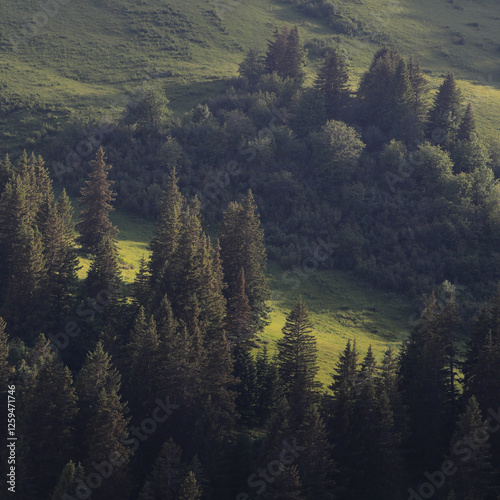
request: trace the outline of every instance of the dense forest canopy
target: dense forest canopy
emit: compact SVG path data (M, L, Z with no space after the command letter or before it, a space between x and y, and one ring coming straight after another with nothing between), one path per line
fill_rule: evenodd
M16 446L15 491L19 498L47 499L265 499L326 500L426 498L496 500L500 492L500 416L500 256L498 249L500 226L499 158L495 149L483 142L476 126L474 106L466 102L452 72L446 74L433 97L420 62L389 46L378 49L356 87L351 82L349 64L339 45L327 51L312 85L306 85L304 46L297 26L276 27L264 54L251 49L239 66L239 75L221 92L177 119L171 112L165 90L148 84L124 110L119 124L92 123L88 130L79 122L39 144L51 166L34 153L0 161L0 389L4 414L11 410L6 396L16 394ZM347 341L326 387L318 381L318 339L305 298L298 296L287 317L274 353L257 343L270 320L270 290L265 270L268 258L287 268L301 261L311 242L320 237L334 249L333 258L319 259L321 266L350 269L376 285L406 294L421 305L420 317L399 352L389 348L379 360L370 348L361 353L355 339ZM155 232L132 285L123 281L116 239L119 230L108 217L115 207L156 220ZM338 16L325 2L297 2L316 15ZM82 256L92 259L84 280L77 277ZM79 196L78 223L68 193ZM2 466L9 472L9 451L1 453ZM57 158L62 144L78 144ZM467 287L467 296L459 296L459 286ZM286 252L291 243L298 252Z

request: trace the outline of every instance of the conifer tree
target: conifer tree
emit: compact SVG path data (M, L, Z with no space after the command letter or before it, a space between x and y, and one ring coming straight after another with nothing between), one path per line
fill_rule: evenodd
M474 396L469 399L464 412L460 417L457 423L457 427L451 441L450 457L459 470L450 478L450 486L455 492L457 500L483 500L497 498L494 494L493 483L495 475L491 463L490 444L488 427L482 417L477 401Z
M256 206L251 190L241 203L232 202L224 213L224 217L220 231L221 256L225 281L228 286L226 293L227 297L235 296L235 291L238 286L238 280L239 272L243 269L245 281L246 294L248 298L252 312L252 324L260 331L268 319L266 302L271 297L264 272L267 258L264 243L264 236L259 217L256 213Z
M88 353L76 380L76 386L79 402L80 411L78 418L80 431L82 431L92 415L96 413L96 403L99 395L104 388L108 394L114 393L118 393L121 387L121 376L116 368L112 365L110 355L104 351L102 343L98 342L94 350Z
M168 269L172 264L173 257L177 250L179 242L181 227L181 213L184 200L178 189L178 182L175 169L173 169L169 175L165 192L162 199L160 210L160 214L157 222L154 236L150 244L151 252L150 265L151 278L153 284L160 282L164 279L168 282L172 277L168 273ZM160 300L163 296L169 290L163 290ZM167 275L163 276L165 272Z
M470 142L477 137L476 125L475 120L473 109L470 103L467 106L466 110L459 127L456 137L457 141L465 141Z
M393 108L392 98L394 85L394 78L398 65L401 60L401 56L397 50L384 47L375 54L369 69L362 77L359 86L357 94L361 107L361 120L363 124L370 124L378 126L384 133L388 132L392 126Z
M281 465L280 473L276 476L275 481L268 486L263 494L263 498L267 500L303 500L304 498L301 494L302 486L299 471L297 465L285 466Z
M260 54L256 50L252 49L248 51L248 52L244 60L240 64L238 70L239 75L243 78L248 79L248 83L253 86L259 81L260 76L264 73L265 69L265 65L264 60Z
M158 357L159 345L159 340L155 321L153 316L146 320L144 309L141 307L135 322L130 338L130 342L127 347L129 355L128 387L129 401L134 411L134 414L140 418L144 418L153 408L155 404L154 402L164 388L159 371L159 361Z
M34 229L30 226L23 225L17 228L14 238L15 238L12 250L10 273L10 279L8 284L5 308L5 316L11 330L23 338L28 339L40 331L41 325L37 318L45 303L44 293L47 282L47 271L45 259L43 253L43 245L41 235L37 228Z
M237 348L234 353L234 375L237 381L235 388L237 394L235 402L237 411L242 422L246 424L250 424L254 421L258 395L257 380L257 371L255 362L250 352L245 349Z
M461 93L455 80L453 73L449 73L439 88L434 100L434 104L429 113L428 126L428 138L439 145L448 148L452 145L456 138L456 135L460 125L462 100Z
M112 239L117 236L118 230L112 224L109 219L109 213L113 208L111 204L114 200L115 196L111 189L112 182L108 178L108 174L111 166L106 164L104 148L100 147L96 154L96 158L91 163L91 170L89 177L81 191L81 196L79 200L83 207L80 217L80 222L75 226L80 235L77 241L86 249L92 251L96 250L99 245L103 243L105 239Z
M346 476L344 481L348 483L349 477L345 469L349 466L349 455L353 436L351 424L357 397L356 393L359 367L358 354L356 343L349 340L344 350L339 356L339 360L336 364L336 371L332 376L333 380L329 388L334 393L328 405L329 429L331 436L331 441L335 443L335 459L341 472L341 477Z
M408 65L409 76L412 88L412 92L411 105L413 110L416 114L419 122L423 124L427 113L427 106L428 82L423 73L419 61L415 62L411 56Z
M49 500L62 500L73 495L79 481L84 480L84 473L83 468L80 463L76 467L74 463L71 459L64 467L58 482Z
M202 493L198 485L194 472L189 470L188 474L181 484L179 500L200 500Z
M175 500L178 495L184 468L181 460L182 450L170 437L163 445L154 463L152 471L147 480L139 496L139 500L163 499L166 500Z
M143 306L147 309L150 304L152 290L151 289L151 277L148 264L144 257L141 257L139 264L139 268L135 276L133 285L132 286L132 296L136 305Z
M228 304L226 322L226 330L232 346L244 347L248 347L248 340L252 338L253 334L250 315L251 310L248 298L246 292L244 271L242 267L238 275L238 281L234 291L234 295L229 297Z
M0 197L4 190L6 185L10 178L13 174L13 166L10 160L9 155L6 155L4 160L0 160Z
M409 424L411 433L406 444L411 451L409 459L416 472L420 473L422 468L427 468L435 465L443 453L444 439L450 439L450 425L453 418L454 386L453 346L450 340L455 332L452 303L448 303L442 308L438 305L433 291L429 298L419 323L412 332L408 344L404 347L401 359L401 380L404 402L408 406Z
M109 355L104 351L100 341L94 351L88 354L84 364L78 376L76 385L80 404L81 414L78 420L81 434L81 442L79 448L82 454L84 465L87 471L110 458L110 453L114 456L113 472L93 494L98 499L118 500L127 497L130 486L127 475L131 451L123 442L129 437L127 428L129 419L125 416L128 410L126 403L122 402L120 394L121 384L121 377L117 370L112 366Z
M313 402L318 384L315 380L318 371L316 338L312 335L312 326L307 309L303 301L300 297L287 317L285 325L282 330L284 336L277 342L278 352L278 365L280 377L286 396L294 413L300 421L308 407Z
M268 72L276 72L279 77L289 77L295 79L299 82L303 82L304 74L303 68L304 64L304 51L300 37L298 27L293 27L291 31L287 26L283 26L281 33L277 27L273 35L274 40L268 41L268 49L265 60L265 65Z
M49 323L57 325L57 319L62 319L69 307L74 295L78 279L77 274L78 260L74 246L74 240L70 233L72 229L71 216L71 209L68 199L64 192L57 204L51 192L42 203L38 216L38 226L41 232L47 271L47 287L45 291L49 306L47 313Z
M118 252L115 243L110 237L106 236L97 246L95 255L91 263L85 282L86 291L90 297L95 297L101 292L105 292L110 301L109 304L115 304L118 300L117 295L121 285L121 273L118 261Z
M6 330L6 324L4 320L0 316L0 389L0 394L4 394L7 390L7 385L12 373L12 369L9 363L8 359L9 353L8 336Z
M349 106L350 94L348 83L349 76L345 57L341 55L337 49L334 49L326 55L324 63L320 70L315 82L315 87L320 91L324 98L327 119L332 119L339 120L343 118L347 107Z
M326 500L331 500L335 498L335 494L336 486L334 477L337 472L336 465L332 458L332 454L333 448L328 439L328 435L325 424L317 409L313 407L308 412L302 424L298 435L297 442L303 449L297 459L301 473L304 495L308 498L313 499L320 498Z
M34 349L33 356L28 365L29 370L22 392L22 396L19 427L27 442L29 449L27 468L30 481L33 486L33 498L47 497L55 486L62 469L74 451L74 420L78 410L76 403L77 399L71 374L68 368L55 358L54 354L50 352L49 341L41 334ZM40 358L35 352L46 352Z
M282 395L282 388L279 382L279 377L277 363L268 356L267 346L265 346L257 355L256 360L257 394L257 409L256 413L260 423L262 423L270 417L275 403Z
M0 291L5 293L9 280L11 265L11 260L13 256L13 248L16 241L16 235L21 229L30 226L30 215L27 198L27 189L20 175L16 174L7 184L0 199L0 226L2 234L5 237L0 238L0 258L3 264L0 268Z

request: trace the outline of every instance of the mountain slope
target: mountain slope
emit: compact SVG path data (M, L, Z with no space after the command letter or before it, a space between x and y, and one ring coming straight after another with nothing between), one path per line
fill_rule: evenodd
M146 81L157 80L165 86L174 112L183 112L201 100L223 88L225 81L237 75L237 67L249 47L264 50L274 27L283 23L298 24L310 53L309 76L313 76L319 62L314 49L338 35L350 61L353 86L368 65L375 50L383 43L399 46L404 55L414 55L421 60L434 89L448 70L456 71L467 99L476 105L479 125L490 137L498 137L500 126L496 118L500 112L500 75L498 71L500 6L493 0L470 1L440 0L381 0L337 1L335 11L351 34L339 33L339 28L310 16L290 3L266 0L254 0L250 3L237 0L151 0L147 1L119 0L96 0L64 1L50 0L45 4L32 0L2 4L0 20L0 102L3 115L0 139L4 149L13 145L29 148L39 134L58 127L73 116L83 116L104 110L108 113L118 113L123 107L127 95Z

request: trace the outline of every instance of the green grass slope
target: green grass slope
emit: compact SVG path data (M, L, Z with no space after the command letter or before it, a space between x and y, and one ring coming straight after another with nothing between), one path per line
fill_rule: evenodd
M20 0L2 3L0 21L0 105L3 98L7 100L9 112L0 125L0 143L3 149L15 146L29 148L39 134L56 127L75 116L84 116L98 112L117 113L122 109L126 94L153 78L166 86L173 110L180 113L222 88L225 80L236 75L238 65L249 48L264 49L275 25L299 24L306 44L324 40L338 34L323 21L304 16L295 6L276 0L253 0L249 2L232 0L61 0L62 5L56 0ZM397 45L405 55L414 55L420 58L434 88L448 70L453 70L461 80L466 97L477 106L480 127L490 136L497 139L500 129L497 118L500 112L499 34L500 4L495 0L358 0L336 0L341 15L354 21L358 27L351 36L341 34L342 44L349 56L354 84L368 65L375 50L383 43ZM307 70L311 76L316 71L317 61L311 60Z

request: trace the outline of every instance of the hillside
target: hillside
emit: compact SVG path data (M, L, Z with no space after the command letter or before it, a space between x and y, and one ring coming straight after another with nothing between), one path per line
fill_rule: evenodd
M227 80L236 76L238 64L250 48L263 49L274 27L286 23L299 25L310 56L307 70L310 76L315 74L317 49L338 35L350 60L353 87L380 44L398 45L403 55L419 57L434 89L448 70L456 72L467 100L475 104L480 128L490 138L498 137L500 126L494 120L500 111L498 61L499 52L498 27L500 9L494 0L469 1L425 0L418 2L402 0L337 1L335 8L346 34L340 33L338 28L307 15L289 2L255 0L250 4L227 0L208 1L154 0L138 2L127 0L64 2L48 2L46 14L35 0L3 4L0 22L0 97L4 114L0 130L3 149L31 147L39 136L53 131L72 118L90 116L104 112L113 114L122 110L128 94L153 78L165 86L174 112L181 113L221 89Z

